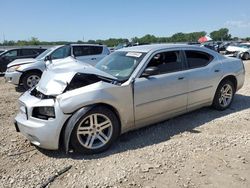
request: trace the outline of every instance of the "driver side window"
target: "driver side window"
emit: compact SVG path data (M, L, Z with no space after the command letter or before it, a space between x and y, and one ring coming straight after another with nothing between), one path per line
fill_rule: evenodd
M157 67L157 71L156 75L162 74L179 71L183 69L182 61L181 56L181 55L180 51L167 51L169 52L164 52L156 54L153 57L148 64L146 68L153 67Z

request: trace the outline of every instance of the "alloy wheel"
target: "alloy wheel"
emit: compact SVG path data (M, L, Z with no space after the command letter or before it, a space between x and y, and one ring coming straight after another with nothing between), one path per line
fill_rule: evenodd
M78 127L77 130L77 138L80 144L85 147L91 149L97 149L102 147L108 143L112 136L113 130L112 122L111 121L108 117L103 114L97 113L88 116L80 122Z
M233 97L233 89L231 85L227 84L226 84L221 88L219 100L219 104L223 107L224 107L228 106L231 102Z

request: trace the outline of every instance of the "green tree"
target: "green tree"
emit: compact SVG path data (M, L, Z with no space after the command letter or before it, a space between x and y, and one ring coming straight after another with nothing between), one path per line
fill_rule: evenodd
M148 34L146 35L141 38L139 38L139 43L143 43L141 44L148 43L157 43L157 38L153 35Z
M226 40L230 40L232 36L231 35L230 33L229 35L229 29L225 28L221 28L221 29L214 31L210 33L211 38L216 41L223 40L221 41Z
M40 45L40 40L39 42L38 38L34 37L31 37L31 40L27 43L30 45Z

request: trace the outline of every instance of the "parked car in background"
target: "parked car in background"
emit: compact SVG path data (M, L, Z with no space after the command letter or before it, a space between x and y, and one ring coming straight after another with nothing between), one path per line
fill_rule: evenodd
M231 42L222 42L218 47L218 52L223 53L225 53L227 47L233 43Z
M16 49L11 49L4 52L0 54L0 73L4 74L7 68L7 66L8 64L16 59L30 58L34 58L38 56L40 54L46 50L47 49L41 48L14 48Z
M6 81L13 84L18 85L23 85L26 90L36 85L39 81L41 77L42 73L46 67L45 61L49 60L49 63L53 64L57 64L62 59L69 56L75 57L76 59L94 66L100 60L110 53L109 49L105 45L82 44L72 44L68 45L55 46L47 50L35 59L28 59L22 60L20 59L16 60L9 64L5 76Z
M226 48L226 52L225 55L228 56L242 58L240 59L246 60L250 59L250 43L242 43L238 45L237 46L231 45Z
M208 42L202 43L201 46L203 46L212 50L215 50L213 51L219 52L219 46L223 43L220 41L210 41Z
M21 132L35 145L42 148L53 150L59 149L61 143L67 152L71 149L88 154L96 153L106 150L116 139L122 133L148 125L206 106L212 105L215 109L224 110L230 106L233 100L235 92L243 86L245 72L243 62L238 59L225 57L209 49L188 45L147 45L120 49L107 56L93 67L87 64L82 64L69 56L66 60L71 61L71 66L59 65L46 70L37 86L26 92L19 98L20 108L19 112L15 119L16 130Z

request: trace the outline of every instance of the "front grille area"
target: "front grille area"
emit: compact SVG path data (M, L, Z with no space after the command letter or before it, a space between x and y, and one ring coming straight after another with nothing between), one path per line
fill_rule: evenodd
M53 99L56 97L53 97L55 96L45 95L39 91L35 88L33 90L32 89L30 93L33 97L34 96L40 99Z

